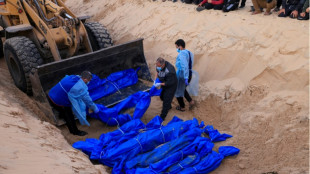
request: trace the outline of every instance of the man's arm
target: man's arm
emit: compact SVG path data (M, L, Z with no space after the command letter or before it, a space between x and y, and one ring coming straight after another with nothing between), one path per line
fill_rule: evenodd
M92 110L96 113L100 112L99 111L99 110L95 103L94 103L89 95L89 92L86 92L85 94L81 96L83 101L86 105L86 106Z

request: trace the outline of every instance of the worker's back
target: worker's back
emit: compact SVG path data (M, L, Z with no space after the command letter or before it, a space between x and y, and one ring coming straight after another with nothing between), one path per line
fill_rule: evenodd
M60 106L64 106L69 107L71 106L70 100L69 102L68 94L67 94L71 89L80 79L80 77L76 75L67 75L49 91L49 96L52 101L56 104Z

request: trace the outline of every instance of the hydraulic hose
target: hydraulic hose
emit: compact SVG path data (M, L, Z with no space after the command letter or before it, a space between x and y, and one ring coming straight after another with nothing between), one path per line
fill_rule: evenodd
M48 19L43 12L37 0L33 0L35 3L36 7L39 12L41 16L46 22L50 22L54 20L56 17L55 17Z

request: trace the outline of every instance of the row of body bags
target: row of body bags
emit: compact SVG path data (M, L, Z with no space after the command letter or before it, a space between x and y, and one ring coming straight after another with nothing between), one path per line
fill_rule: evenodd
M188 173L207 173L217 168L225 157L234 155L239 153L239 149L231 146L221 146L217 152L213 151L214 142L219 141L223 141L233 136L226 134L222 134L210 125L205 127L203 122L199 124L198 119L184 121L175 116L167 125L163 126L161 117L155 116L146 126L141 120L137 119L132 120L119 127L114 131L102 134L99 139L95 139L91 138L84 141L79 141L73 144L74 148L81 150L89 156L91 160L96 160L103 164L113 168L111 173L126 173L130 174L139 173Z

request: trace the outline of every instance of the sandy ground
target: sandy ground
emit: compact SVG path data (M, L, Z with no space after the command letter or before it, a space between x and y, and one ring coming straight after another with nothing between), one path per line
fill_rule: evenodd
M0 114L1 118L0 123L0 137L1 141L0 166L0 173L12 174L25 173L87 173L105 173L104 165L93 165L89 160L88 156L81 152L72 148L70 144L65 139L61 132L61 130L47 122L44 121L44 117L35 103L35 102L22 92L17 89L9 75L4 59L0 58Z
M309 22L278 18L275 13L268 17L261 14L253 16L248 12L251 1L247 2L246 8L235 12L223 13L219 11L203 11L199 13L195 11L195 6L179 3L139 0L116 0L112 1L92 0L66 0L67 5L77 14L85 14L93 16L92 20L100 22L106 26L116 44L143 37L145 54L152 73L154 73L154 62L160 55L174 64L177 53L174 44L175 39L183 38L187 44L187 48L195 53L195 60L194 69L200 73L200 96L195 98L198 106L191 111L179 112L173 109L169 112L166 122L176 115L184 119L195 117L207 124L211 124L222 132L231 134L235 137L216 145L232 145L242 149L238 156L225 159L220 167L211 173L262 173L275 171L281 174L304 174L309 173ZM84 154L70 147L73 142L87 138L98 138L101 133L116 129L95 120L90 120L91 127L82 126L78 127L90 133L85 137L70 136L65 126L57 128L44 121L44 116L33 100L18 90L14 85L10 77L3 58L0 58L0 114L2 118L0 122L1 142L0 173L24 173L28 171L32 173L105 173L106 168L100 165L93 165ZM160 113L161 103L158 98L153 98L151 105L142 120L146 122ZM174 100L173 107L178 106Z

